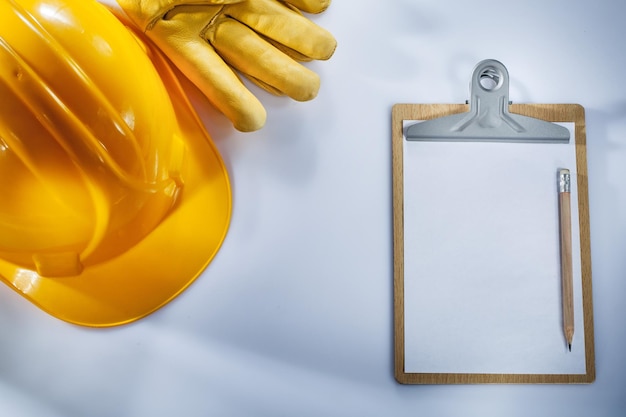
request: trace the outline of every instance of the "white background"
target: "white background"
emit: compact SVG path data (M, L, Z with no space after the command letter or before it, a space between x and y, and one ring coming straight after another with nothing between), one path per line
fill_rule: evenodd
M134 324L102 331L71 326L46 315L7 287L0 288L0 416L130 416L555 416L618 416L626 410L626 315L623 310L626 293L626 52L626 3L616 0L558 0L496 1L433 0L335 1L326 13L313 19L336 35L339 46L331 61L309 64L324 81L317 100L300 104L258 92L269 112L267 126L257 134L238 134L192 88L189 92L226 162L233 183L234 209L230 233L214 262L187 291L163 309ZM586 108L590 200L597 382L582 386L401 386L393 379L391 149L390 114L393 103L455 103L467 100L470 75L475 64L486 57L501 60L510 71L512 101L538 103L580 103Z

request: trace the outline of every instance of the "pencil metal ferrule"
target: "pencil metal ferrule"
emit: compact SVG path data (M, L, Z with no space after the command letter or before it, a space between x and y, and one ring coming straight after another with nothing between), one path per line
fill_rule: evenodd
M570 175L569 170L561 170L559 173L559 192L564 193L569 193L570 191Z

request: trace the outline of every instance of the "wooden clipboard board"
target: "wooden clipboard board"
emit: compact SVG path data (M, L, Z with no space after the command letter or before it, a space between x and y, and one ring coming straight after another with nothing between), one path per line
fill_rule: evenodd
M405 371L405 314L404 201L405 191L403 187L403 144L404 136L403 120L429 120L453 114L468 112L470 106L466 104L396 104L392 110L392 159L393 181L394 289L394 359L395 376L398 382L404 384L473 384L496 383L533 384L555 383L559 384L580 383L592 383L595 379L594 340L591 271L588 189L586 153L586 135L584 110L580 105L570 104L511 104L508 109L512 113L527 116L551 122L573 122L575 127L576 179L577 183L582 287L582 302L584 314L584 350L585 372L573 374L536 373L426 372Z

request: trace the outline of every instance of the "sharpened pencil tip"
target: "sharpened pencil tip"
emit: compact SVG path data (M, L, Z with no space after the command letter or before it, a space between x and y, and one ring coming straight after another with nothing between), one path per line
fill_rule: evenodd
M569 351L571 352L571 343L569 343L568 346Z

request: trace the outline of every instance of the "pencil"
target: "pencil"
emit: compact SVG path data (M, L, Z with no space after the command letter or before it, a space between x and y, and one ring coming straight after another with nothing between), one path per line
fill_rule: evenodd
M571 351L572 341L574 333L573 283L572 258L571 216L570 195L570 171L567 169L559 169L559 206L560 228L560 254L561 266L563 321L563 330L569 351Z

